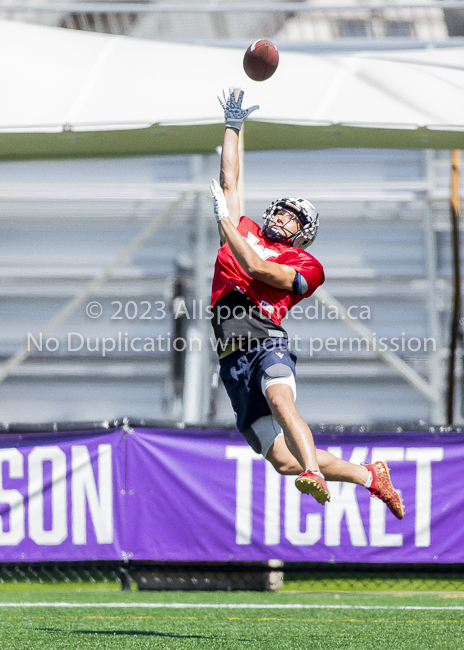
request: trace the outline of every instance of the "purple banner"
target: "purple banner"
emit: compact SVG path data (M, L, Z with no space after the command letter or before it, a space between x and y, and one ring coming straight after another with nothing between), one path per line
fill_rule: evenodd
M57 434L0 434L1 481L0 486L0 561L134 560L211 561L253 561L271 559L295 561L464 563L464 495L460 484L464 459L464 435L448 433L354 434L333 432L315 435L317 446L354 463L387 460L395 487L401 490L406 509L404 520L398 522L379 500L370 498L367 490L353 484L329 483L332 501L323 507L294 487L294 477L280 477L270 465L247 446L237 431L128 429L123 427L111 430Z

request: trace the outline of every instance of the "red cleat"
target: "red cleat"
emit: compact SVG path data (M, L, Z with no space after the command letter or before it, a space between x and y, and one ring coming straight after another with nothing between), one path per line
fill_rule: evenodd
M386 462L378 461L372 464L363 464L372 474L373 479L371 485L368 489L372 497L376 497L385 503L394 516L401 520L404 516L404 507L402 499L400 495L394 488L389 475L391 473Z
M308 470L300 474L297 478L295 482L296 487L303 493L312 495L318 503L323 504L330 500L330 495L324 478L315 473L311 470Z

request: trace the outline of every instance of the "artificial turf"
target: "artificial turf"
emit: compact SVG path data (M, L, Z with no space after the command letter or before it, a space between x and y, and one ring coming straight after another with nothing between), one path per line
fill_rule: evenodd
M332 594L223 592L123 592L90 590L72 591L63 589L16 590L0 586L0 646L2 650L80 649L101 648L109 649L156 648L167 650L194 650L199 649L236 650L243 647L252 650L299 650L390 649L432 649L461 650L464 646L464 598L462 594ZM247 607L216 608L216 605L238 605ZM305 605L311 608L288 608L287 605Z

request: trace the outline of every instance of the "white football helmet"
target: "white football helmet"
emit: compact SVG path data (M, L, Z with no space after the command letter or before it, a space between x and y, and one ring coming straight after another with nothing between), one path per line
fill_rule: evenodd
M319 224L319 214L313 205L305 199L292 197L279 199L273 202L266 210L263 215L264 222L263 233L270 240L286 244L293 247L300 248L307 248L312 244L317 235ZM288 230L288 235L283 234L280 230L275 227L274 215L280 210L284 210L289 216L287 223L293 219L297 219L300 224L300 228L295 234ZM286 232L285 224L280 227Z

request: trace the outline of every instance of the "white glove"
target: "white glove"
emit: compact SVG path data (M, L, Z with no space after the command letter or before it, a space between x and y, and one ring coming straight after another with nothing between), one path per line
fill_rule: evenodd
M210 188L212 196L213 207L216 220L218 223L225 217L229 217L229 211L227 205L226 199L224 195L223 191L219 184L213 178Z
M229 88L229 98L226 97L226 91L223 89L223 99L218 95L219 101L224 110L225 126L234 128L240 131L244 120L255 110L259 109L258 104L248 109L242 109L241 106L244 94L243 90L240 91L238 100L235 100L235 94L233 88Z

